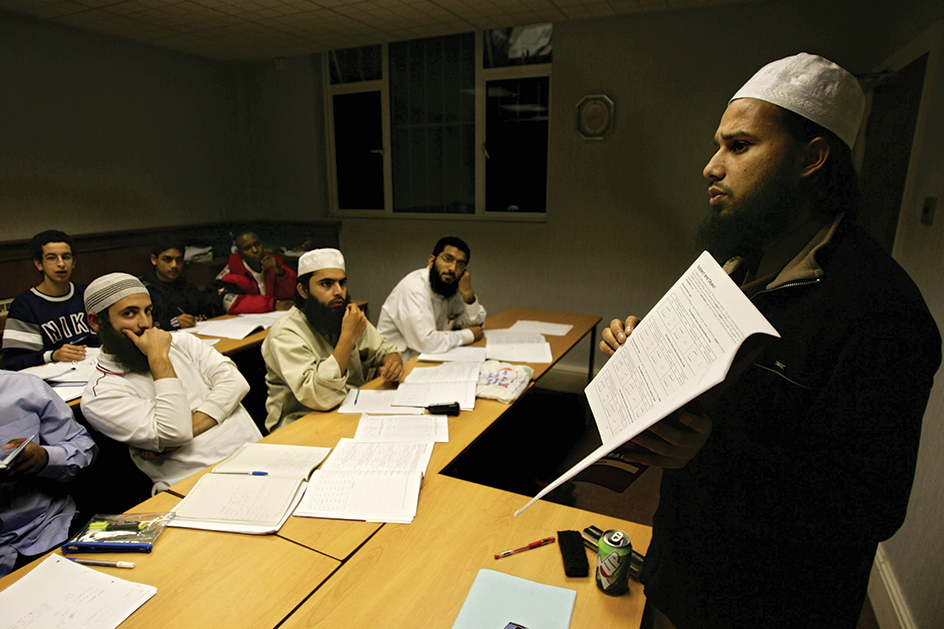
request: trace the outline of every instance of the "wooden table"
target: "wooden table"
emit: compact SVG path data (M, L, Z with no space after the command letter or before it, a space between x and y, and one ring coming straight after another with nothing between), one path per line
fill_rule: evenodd
M133 561L136 565L135 569L93 568L123 579L155 586L158 593L121 624L121 628L218 627L256 629L262 627L274 627L293 611L296 606L339 567L340 562L276 536L253 536L174 528L167 528L156 543L152 554L103 553L94 555L95 559ZM139 505L130 512L142 513L165 512L173 508L180 499L163 492ZM0 580L1 591L39 565L39 560Z
M158 594L127 620L124 626L331 627L451 627L479 569L485 568L578 591L572 628L638 626L644 603L641 585L632 581L629 594L614 598L599 592L592 577L574 580L564 575L559 549L555 544L496 561L493 554L565 530L580 530L592 524L602 529L619 528L629 533L635 549L645 554L651 533L648 527L547 502L538 502L516 519L512 514L529 500L525 497L438 474L510 407L493 400L476 399L475 409L449 418L450 442L436 444L420 497L417 515L411 525L373 523L291 517L275 536L254 536L170 528L158 542L153 555L135 556L138 567L133 570L104 569L124 578L158 586ZM340 438L353 436L360 416L334 412L312 413L266 437L262 442L334 447ZM595 328L600 317L514 307L489 318L485 329L505 328L522 319L574 324L569 335L549 338L555 362ZM133 509L138 512L168 511L188 492L205 470ZM0 581L1 590L31 569L33 564ZM536 380L554 364L533 364ZM367 388L393 387L376 379Z
M556 543L495 561L494 554L566 530L580 530L592 524L602 529L619 528L630 534L634 548L645 554L651 535L649 527L547 502L538 502L515 519L512 514L528 500L522 496L440 475L428 477L421 491L417 517L411 525L386 524L281 626L287 629L306 627L420 627L431 629L450 629L480 568L485 568L550 585L573 589L578 591L571 629L595 629L603 627L639 627L645 600L640 583L631 580L629 594L617 597L608 596L596 588L591 558L591 575L586 578L566 578L559 549Z

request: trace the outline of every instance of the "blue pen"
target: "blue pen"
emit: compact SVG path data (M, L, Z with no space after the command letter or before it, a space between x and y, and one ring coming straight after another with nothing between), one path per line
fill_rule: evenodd
M248 472L248 475L259 476L267 476L269 472L261 471L251 471L253 472Z
M355 400L354 405L356 405L359 398L360 391L359 388L355 397Z

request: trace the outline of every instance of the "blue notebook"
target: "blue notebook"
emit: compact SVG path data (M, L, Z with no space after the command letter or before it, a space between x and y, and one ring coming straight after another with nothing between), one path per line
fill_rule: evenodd
M478 573L454 624L452 629L504 629L512 622L529 629L569 629L576 599L576 591L538 583L483 568Z

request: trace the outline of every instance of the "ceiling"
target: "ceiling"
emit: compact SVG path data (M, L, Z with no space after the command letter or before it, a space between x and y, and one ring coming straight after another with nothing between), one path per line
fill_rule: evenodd
M746 2L751 0L0 0L0 8L57 23L209 58L239 60L263 60L342 48L519 25L656 12L711 5Z

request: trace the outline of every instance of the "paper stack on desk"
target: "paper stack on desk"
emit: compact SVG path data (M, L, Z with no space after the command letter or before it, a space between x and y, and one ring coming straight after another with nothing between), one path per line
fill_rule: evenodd
M313 474L305 495L295 511L295 516L359 520L379 522L410 523L415 516L421 483L432 453L433 443L373 443L342 439L322 468Z
M576 599L576 591L535 582L491 570L480 569L452 629L481 629L488 628L505 629L511 622L532 629L566 629L570 626Z
M434 367L414 368L399 386L392 405L399 407L428 407L432 405L458 402L461 410L474 410L475 395L481 363L465 363L453 362Z

